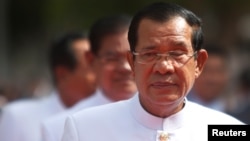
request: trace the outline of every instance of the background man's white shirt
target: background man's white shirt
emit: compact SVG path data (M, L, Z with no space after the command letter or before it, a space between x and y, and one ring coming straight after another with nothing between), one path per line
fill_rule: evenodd
M40 129L41 121L57 113L61 112L65 110L65 108L61 102L57 92L53 92L53 93L46 97L45 98L28 100L22 100L14 102L9 104L3 109L0 122L0 140L3 141L39 141L41 138L41 134Z
M94 106L102 105L104 104L111 103L112 101L105 97L103 93L98 89L93 96L90 97L79 102L73 107L65 111L45 120L42 124L42 135L43 140L41 141L61 141L62 136L65 122L67 116L77 111Z

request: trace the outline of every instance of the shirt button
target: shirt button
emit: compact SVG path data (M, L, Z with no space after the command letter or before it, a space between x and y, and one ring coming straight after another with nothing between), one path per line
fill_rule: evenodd
M165 131L158 131L158 140L156 141L168 141L169 136L167 132Z

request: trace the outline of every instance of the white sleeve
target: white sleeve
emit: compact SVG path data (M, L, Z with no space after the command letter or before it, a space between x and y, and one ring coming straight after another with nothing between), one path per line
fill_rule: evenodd
M72 116L68 116L65 122L64 130L62 138L62 141L79 141L77 127L76 129L76 125Z

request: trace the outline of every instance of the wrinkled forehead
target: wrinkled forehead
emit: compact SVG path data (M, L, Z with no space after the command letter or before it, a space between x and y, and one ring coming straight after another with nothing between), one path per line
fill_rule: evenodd
M85 52L90 50L90 45L89 40L85 39L79 39L81 40L77 40L73 42L72 47L75 54L80 57L83 56L83 55Z
M90 48L90 43L88 39L80 39L75 41L74 41L72 45L74 49L79 50L89 50Z
M138 37L142 37L145 35L152 35L152 34L160 36L171 35L181 35L185 33L187 34L191 34L192 33L192 29L189 25L184 18L180 17L172 17L172 18L166 21L162 22L157 21L149 19L143 19L140 23L138 29Z
M164 22L160 22L149 19L143 19L140 24L139 26L138 33L138 37L137 46L174 46L182 46L188 48L188 47L192 47L191 41L192 33L192 27L188 25L188 24L184 18L180 17L174 17L169 20Z
M121 52L128 51L129 49L129 44L127 38L127 31L125 32L115 34L111 34L103 38L101 42L101 47L99 51L99 53L102 52Z

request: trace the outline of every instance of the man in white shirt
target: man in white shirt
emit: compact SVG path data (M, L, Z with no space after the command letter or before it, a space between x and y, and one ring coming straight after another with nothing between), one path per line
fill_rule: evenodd
M128 38L130 45L130 51L127 55L138 89L138 93L131 99L96 107L86 109L75 113L67 118L62 141L157 141L206 141L208 133L207 128L208 124L243 124L242 122L226 114L210 109L186 100L186 96L192 87L196 79L201 73L208 56L207 52L202 47L203 36L201 26L201 21L195 14L179 5L161 2L156 2L142 9L134 15L128 33Z
M91 28L90 33L91 55L95 56L93 62L94 67L96 71L97 76L98 88L97 92L91 98L85 99L80 102L75 106L67 111L52 117L48 119L43 122L42 130L43 134L43 141L60 141L63 133L64 125L65 120L68 115L81 109L85 109L86 108L118 101L130 98L136 93L137 89L133 78L131 69L126 58L126 54L129 49L129 44L127 38L127 33L130 22L130 17L125 15L115 15L113 16L103 17L95 22Z
M42 98L37 98L21 100L15 101L11 103L6 105L3 109L0 120L0 141L37 141L41 140L41 134L40 130L41 126L41 121L51 116L61 112L67 108L72 106L80 100L88 97L92 95L96 89L96 77L87 60L85 54L90 48L88 39L85 34L79 33L67 33L67 34L54 41L50 49L49 59L50 67L54 83L55 89L48 97Z

